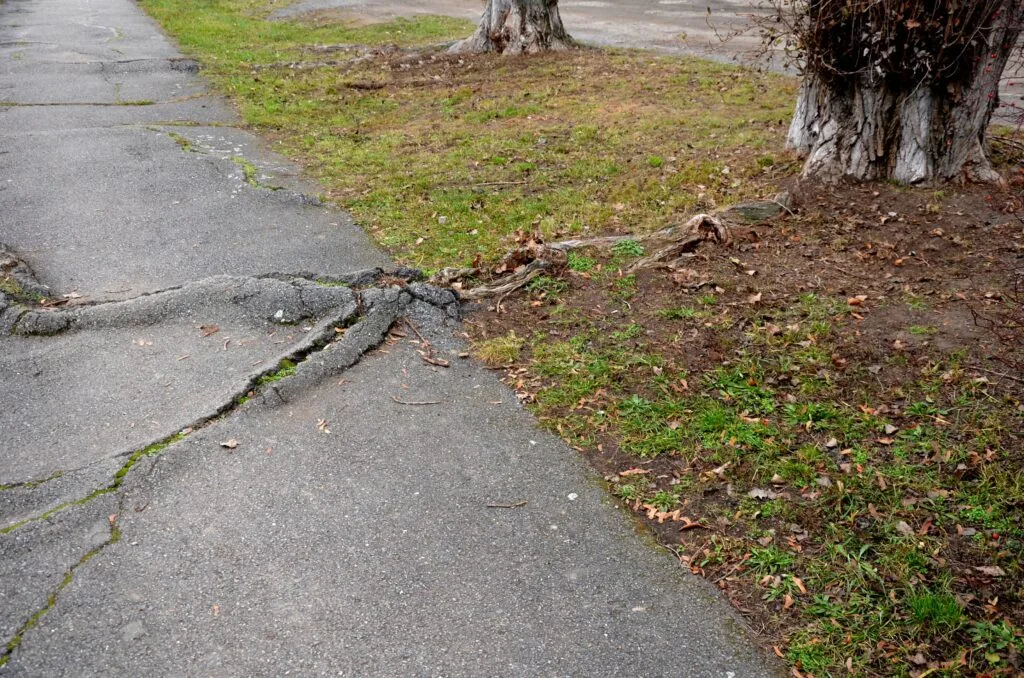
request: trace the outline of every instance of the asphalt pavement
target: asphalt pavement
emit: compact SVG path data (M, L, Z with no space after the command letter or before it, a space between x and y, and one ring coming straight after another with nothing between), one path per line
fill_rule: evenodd
M778 671L715 589L687 571L643 533L592 476L577 453L541 430L493 374L461 356L457 304L449 292L411 282L342 210L321 203L295 167L242 128L230 106L209 92L198 70L130 0L7 0L0 4L0 242L4 272L16 270L0 303L0 676L504 675L762 676Z
M755 62L760 52L760 36L749 19L763 10L755 0L559 0L558 5L560 14L567 29L573 37L586 43L614 47L655 49L663 51L694 54L728 61ZM297 0L278 10L277 16L283 17L318 11L329 11L365 20L379 20L419 14L437 14L457 17L476 22L480 17L484 3L480 0Z

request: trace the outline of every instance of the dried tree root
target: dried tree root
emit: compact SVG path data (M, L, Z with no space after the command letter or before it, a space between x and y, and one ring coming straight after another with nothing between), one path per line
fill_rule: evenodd
M464 299L474 300L496 296L503 296L523 287L536 278L553 268L551 262L541 259L537 259L508 276L501 278L497 284L483 285L459 292L459 296Z
M627 273L659 266L671 266L696 249L701 243L711 241L726 245L730 240L728 229L720 218L709 214L697 214L680 227L672 227L644 236L613 236L579 240L567 240L548 245L536 238L528 239L505 257L495 273L512 272L493 283L480 285L467 290L458 290L463 299L473 300L506 295L525 286L532 280L546 272L563 268L567 263L567 252L583 248L609 248L625 240L639 241L656 247L652 254L637 261L627 269ZM429 281L436 285L457 287L461 280L483 273L479 268L445 268Z

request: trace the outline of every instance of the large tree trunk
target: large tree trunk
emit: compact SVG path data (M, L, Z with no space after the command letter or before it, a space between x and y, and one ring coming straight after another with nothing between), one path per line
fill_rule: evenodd
M983 147L986 128L998 103L998 82L1021 33L1020 8L995 17L987 34L988 44L984 54L958 81L898 81L874 70L844 78L809 72L805 75L788 138L788 145L806 156L803 176L831 182L847 176L856 179L889 179L908 184L937 182L964 178L976 181L998 181L1000 177L989 164Z
M574 42L564 29L557 6L557 0L488 0L487 4L477 30L473 36L457 43L449 51L453 53L473 53L496 52L506 54L516 54L565 49L574 46Z

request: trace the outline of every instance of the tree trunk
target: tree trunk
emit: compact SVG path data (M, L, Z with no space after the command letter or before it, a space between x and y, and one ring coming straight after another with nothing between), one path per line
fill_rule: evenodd
M495 52L505 54L517 54L566 49L574 46L574 42L564 29L557 6L557 0L488 0L487 4L477 30L473 36L455 44L449 51L453 53L474 53Z
M843 78L826 78L816 73L805 74L788 137L788 145L807 157L802 175L832 183L844 177L867 180L890 179L906 184L929 183L960 179L989 182L1001 180L984 155L985 132L998 102L998 82L1021 33L1019 12L1005 12L988 33L987 51L959 82L894 82L875 72Z

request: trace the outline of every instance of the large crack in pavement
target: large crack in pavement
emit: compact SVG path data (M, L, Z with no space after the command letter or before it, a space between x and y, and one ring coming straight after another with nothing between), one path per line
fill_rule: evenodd
M459 300L453 292L418 282L419 271L403 268L387 273L378 268L343 274L273 273L258 277L220 276L119 301L87 303L69 307L44 307L38 301L48 290L8 248L0 248L7 292L0 292L0 336L11 342L53 339L119 329L138 330L176 318L192 320L233 309L244 316L288 328L308 322L302 337L258 369L252 371L208 409L175 432L146 442L129 452L115 452L76 469L60 469L42 477L13 482L0 487L0 549L10 561L11 553L19 554L20 533L38 525L43 531L60 524L65 515L88 510L99 500L115 500L119 508L109 515L109 535L100 543L85 544L83 554L71 559L60 577L51 563L48 589L11 583L21 578L18 573L7 573L5 588L21 590L21 598L10 603L20 605L23 621L16 626L8 624L0 657L0 667L4 666L23 638L51 610L80 567L121 538L116 519L121 510L124 483L142 462L152 463L189 436L239 411L255 408L276 408L349 368L385 339L389 331L415 304L439 309L442 318L459 319ZM29 614L22 598L32 593L37 603ZM2 610L5 620L17 615L17 611Z

